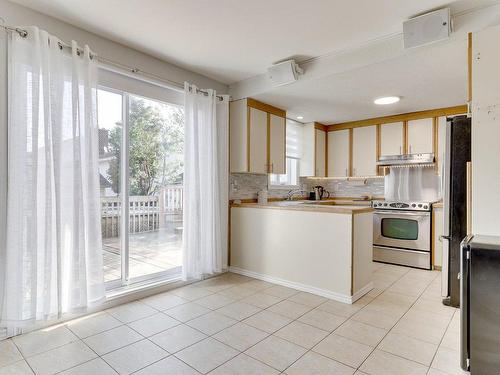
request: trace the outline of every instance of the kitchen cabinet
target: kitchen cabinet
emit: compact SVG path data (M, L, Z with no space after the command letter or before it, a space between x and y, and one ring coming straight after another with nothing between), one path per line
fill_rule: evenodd
M230 103L230 173L237 173L248 172L255 173L273 173L284 174L286 170L286 112L280 109L249 98L236 101Z
M443 209L441 204L439 204L438 207L434 206L433 207L432 215L433 213L432 222L433 227L432 234L432 242L433 260L433 264L434 268L440 270L442 266L442 242L440 237L443 233Z
M325 130L315 129L315 177L326 177L326 140L327 136Z
M303 125L302 132L302 156L300 162L300 177L326 177L326 142L327 134L325 130L319 129L317 127L317 123L312 122Z
M353 129L352 158L352 176L373 176L377 175L376 158L377 160L377 140L376 142L377 132L376 125L368 126L356 128Z
M403 154L403 146L404 126L404 122L397 122L393 123L381 124L380 137L380 155L398 155Z
M318 293L325 297L345 303L353 303L372 289L373 255L373 212L364 212L363 207L339 213L310 210L305 211L294 209L289 210L270 206L235 206L231 207L231 231L230 235L231 251L231 272L248 274L270 281L278 281L292 287L299 287L303 290L314 293Z
M424 119L414 120L408 121L408 154L423 153L433 153L433 118L426 118Z
M229 124L230 130L230 173L248 172L248 163L247 158L248 154L247 149L248 145L247 140L247 119L248 115L247 112L248 108L245 100L241 100L230 103L230 120Z
M349 130L347 128L346 130L330 131L327 136L328 152L328 177L349 177L350 142Z
M277 174L286 174L286 162L285 158L286 150L286 119L283 117L277 116L273 114L268 114L269 118L269 156L270 172Z
M254 108L250 108L249 121L249 171L255 173L268 173L267 147L267 113L263 111Z

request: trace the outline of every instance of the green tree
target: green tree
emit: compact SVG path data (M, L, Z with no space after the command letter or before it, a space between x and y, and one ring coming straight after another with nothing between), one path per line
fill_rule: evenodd
M182 160L183 144L183 125L184 121L182 108L168 105L162 105L162 111L156 106L151 105L150 102L136 97L131 97L129 113L129 177L130 195L152 195L157 192L162 185L182 182L183 164ZM111 182L113 190L118 193L120 184L119 177L119 167L121 159L122 126L111 129L109 140L111 151L114 155L113 161L108 170L108 177Z

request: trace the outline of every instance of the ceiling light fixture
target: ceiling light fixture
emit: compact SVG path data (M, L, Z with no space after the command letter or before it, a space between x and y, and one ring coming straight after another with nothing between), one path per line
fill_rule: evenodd
M380 105L386 105L395 103L400 101L401 98L398 96L388 96L386 97L380 97L375 99L374 102L375 104Z
M296 118L299 120L303 120L304 117L302 116L297 116Z

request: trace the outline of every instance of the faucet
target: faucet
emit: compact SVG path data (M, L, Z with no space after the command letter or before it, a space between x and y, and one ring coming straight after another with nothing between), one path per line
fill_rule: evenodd
M291 201L293 196L298 193L302 193L306 192L305 190L301 189L293 189L289 191L288 191L286 199L287 201Z

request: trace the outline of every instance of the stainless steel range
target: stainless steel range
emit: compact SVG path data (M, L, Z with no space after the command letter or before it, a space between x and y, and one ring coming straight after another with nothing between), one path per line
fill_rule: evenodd
M373 261L402 265L425 269L431 269L431 210L432 202L375 201L373 201L374 215L373 252Z

